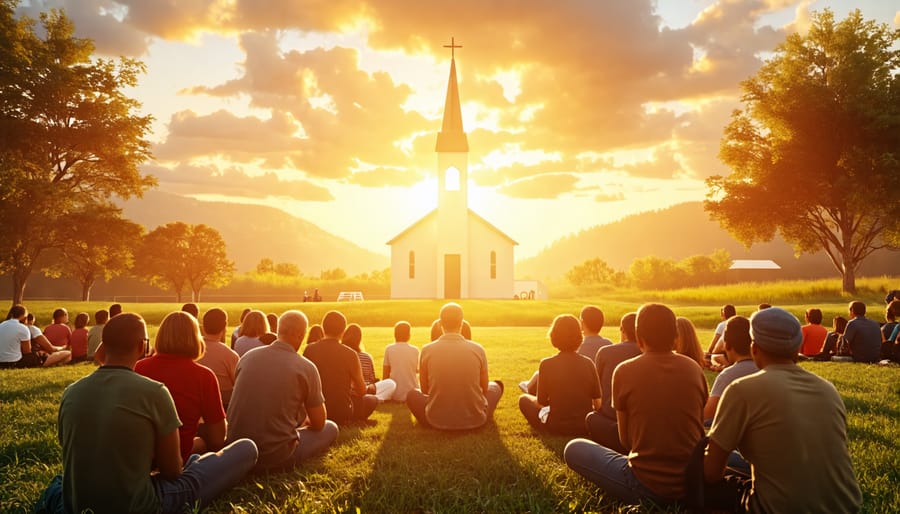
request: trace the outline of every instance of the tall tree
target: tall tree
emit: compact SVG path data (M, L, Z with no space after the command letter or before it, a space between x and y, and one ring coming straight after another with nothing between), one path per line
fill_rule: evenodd
M187 270L188 282L192 292L192 301L200 301L200 292L204 287L216 288L227 284L231 279L235 270L233 262L227 259L225 242L219 232L204 224L189 226Z
M823 250L842 277L843 291L855 293L855 277L861 263L873 251L898 241L896 234L900 229L900 203L896 199L900 182L900 32L864 19L858 10L837 24L830 10L814 14L808 35L791 34L756 76L742 83L744 108L735 112L723 135L720 157L732 170L731 175L710 177L706 208L718 222L745 244L771 240L778 231L799 253Z
M155 183L153 178L139 174L138 166L150 157L149 142L145 139L152 118L138 115L139 104L124 94L123 89L134 86L145 67L138 61L124 58L116 61L92 58L93 44L90 40L73 37L73 24L63 13L54 10L40 15L41 37L36 34L34 20L15 17L16 0L0 0L0 171L0 272L13 276L13 302L22 302L27 281L43 253L52 248L61 248L66 216L89 205L108 203L113 196L126 198L140 194Z
M134 255L141 241L143 227L122 217L119 209L107 207L98 207L69 215L66 219L67 226L61 228L65 235L61 247L60 256L52 261L45 271L48 275L69 277L78 281L82 291L82 301L89 301L91 290L97 279L102 278L107 280L125 273L132 268Z
M181 302L185 286L190 288L193 301L199 301L200 291L206 287L218 287L229 283L234 271L233 262L227 259L225 243L218 231L203 224L189 225L182 222L174 222L156 228L146 235L136 260L136 268L140 276L147 280L150 284L165 289L171 289L175 292L177 301Z

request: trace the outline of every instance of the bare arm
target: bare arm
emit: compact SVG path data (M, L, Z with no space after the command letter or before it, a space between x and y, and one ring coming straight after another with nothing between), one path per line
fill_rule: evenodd
M713 339L708 348L707 353L717 353L714 351L716 348L718 343L721 336L720 334L716 333Z
M384 379L390 378L391 366L387 365L383 365L383 371L382 375Z
M217 423L206 423L207 431L206 437L204 439L206 442L207 450L215 452L221 449L224 445L227 429L227 421L224 419Z
M704 459L704 478L707 483L715 483L722 479L730 452L726 451L713 441L711 439L707 446Z
M719 400L719 396L710 396L707 400L706 404L703 411L703 419L712 419L715 415L717 407Z
M592 400L592 406L595 412L596 411L600 411L602 407L602 399L600 398L595 398L593 399Z
M324 403L318 406L307 408L307 415L309 423L309 428L316 431L322 430L324 428L327 415L325 404Z
M420 356L419 365L419 378L421 390L423 393L428 394L429 388L429 380L427 366L424 366Z
M20 341L20 350L23 356L32 353L31 350L31 341L29 338L28 340L24 340ZM45 341L47 340L44 337Z
M365 395L367 391L367 387L364 379L362 371L361 366L357 358L353 356L356 364L355 369L351 373L351 383L354 391L357 395L361 396Z
M42 350L48 353L53 353L57 351L64 350L64 347L59 347L52 345L49 341L43 334L34 338L34 340ZM30 344L28 352L30 354ZM23 345L25 343L23 340Z
M171 480L179 477L182 472L183 463L180 452L180 442L178 430L177 428L170 433L157 439L155 451L155 459L160 474L163 478Z

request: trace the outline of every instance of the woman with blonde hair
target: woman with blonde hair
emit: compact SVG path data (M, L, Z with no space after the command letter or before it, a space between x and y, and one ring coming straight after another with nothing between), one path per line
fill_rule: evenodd
M194 362L204 355L206 347L196 318L184 311L170 312L163 320L155 338L155 355L136 362L135 371L144 376L163 383L170 391L182 426L178 429L182 459L187 462L192 453L201 453L220 450L224 445L226 433L226 417L216 376L211 370ZM200 418L204 423L204 438L196 437Z
M244 318L240 326L240 335L235 342L234 347L235 352L241 357L248 351L254 348L265 346L260 337L270 331L266 314L258 310L251 310Z
M675 342L675 352L686 356L697 362L699 366L704 367L705 359L703 350L698 338L695 327L689 319L684 317L676 317L677 336Z

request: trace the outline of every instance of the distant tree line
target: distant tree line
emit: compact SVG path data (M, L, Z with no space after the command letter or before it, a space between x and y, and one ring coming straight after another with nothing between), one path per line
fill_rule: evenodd
M564 275L567 281L577 287L604 285L619 287L627 287L631 286L644 289L672 289L697 286L723 284L726 279L726 273L731 264L731 255L725 250L719 249L708 255L694 255L678 261L672 259L653 256L642 257L632 261L627 272L615 270L600 258L591 259L573 267Z

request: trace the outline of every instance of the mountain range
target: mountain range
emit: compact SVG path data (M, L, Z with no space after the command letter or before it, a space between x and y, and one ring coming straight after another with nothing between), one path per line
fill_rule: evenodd
M148 231L160 225L180 221L190 224L205 224L219 231L226 243L228 256L233 260L238 272L253 270L262 258L271 258L275 263L284 262L296 264L305 275L318 275L319 271L341 268L350 275L384 269L390 265L388 257L362 248L307 221L286 213L278 208L259 205L204 201L159 191L149 191L141 198L134 198L120 203L125 217L146 227Z
M557 240L533 257L516 262L516 278L551 279L561 277L574 266L598 257L615 269L626 271L634 259L651 255L679 260L692 255L707 255L718 249L727 250L733 259L766 259L775 261L781 268L780 277L786 279L836 277L837 273L824 251L796 256L792 247L778 236L769 242L754 244L750 249L743 246L705 212L701 202L687 202L666 209L633 215L616 222L593 227ZM896 274L900 268L900 251L878 250L868 257L860 269L859 276L872 276Z

